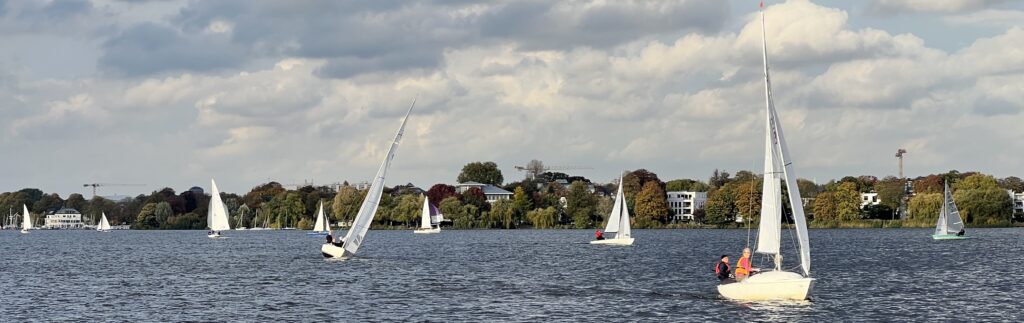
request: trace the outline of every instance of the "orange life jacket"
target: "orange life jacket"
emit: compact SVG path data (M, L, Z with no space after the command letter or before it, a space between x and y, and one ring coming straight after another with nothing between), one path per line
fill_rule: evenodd
M719 264L721 264L724 262L718 261L714 266L714 272L717 274L721 273L720 272L720 268ZM725 264L726 268L726 271L729 271L731 268L729 264L727 263L723 263Z
M735 270L735 274L738 275L749 275L750 271L750 265L749 258L747 257L742 257L738 260L737 264L737 268Z

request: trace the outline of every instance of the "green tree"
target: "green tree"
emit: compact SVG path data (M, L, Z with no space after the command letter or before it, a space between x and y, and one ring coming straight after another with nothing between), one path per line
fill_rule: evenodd
M517 220L515 206L513 200L498 200L491 206L490 214L491 218L502 228L509 229L515 228Z
M532 224L533 224L534 228L541 229L553 228L557 223L558 211L553 207L549 207L542 209L536 209L527 213L527 217Z
M812 181L806 179L798 178L797 181L797 186L803 198L813 198L817 196L821 192L821 188L816 184Z
M503 177L501 172L496 163L492 162L472 162L465 165L462 170L457 179L459 183L474 182L499 186L503 183Z
M391 218L409 227L418 225L421 217L423 201L422 197L414 195L405 195L400 197L397 206L393 209Z
M598 222L600 227L606 226L608 218L611 214L612 210L614 206L614 199L609 197L597 197L598 200L596 208Z
M669 211L665 193L657 181L649 181L644 185L642 190L637 194L636 201L636 209L634 222L637 228L650 228L667 222Z
M156 206L153 213L157 222L161 226L167 222L170 217L174 215L173 211L170 204L166 202L159 202Z
M976 189L960 189L955 191L954 198L961 216L965 222L977 225L1008 225L1011 218L1012 212L1012 200L1005 190L997 187L991 187L989 181L985 180L984 182L974 183L966 183L964 187L971 187ZM973 175L964 180L965 181L977 175Z
M840 184L838 189L835 193L835 204L836 210L839 220L845 221L858 220L861 218L860 201L861 203L860 193L857 184L852 182L845 182Z
M524 218L531 208L532 210L532 202L529 197L525 190L522 186L514 188L513 203L513 207L516 213L516 217L520 219Z
M943 201L942 193L918 193L909 200L907 212L908 218L922 221L927 220L932 221L936 220L941 209Z
M975 190L1000 189L997 181L992 175L975 174L955 182L951 187L956 191L963 190Z
M814 221L832 221L839 220L839 217L837 203L836 192L832 191L826 191L821 193L814 199L813 206Z
M586 228L593 227L596 217L596 198L589 190L585 182L577 181L570 185L566 199L566 213L572 218L574 227L579 228Z
M72 208L81 211L86 211L87 202L81 194L77 193L73 193L69 195L67 200L65 200L64 207Z
M899 178L892 176L888 176L874 184L875 191L879 194L880 204L884 205L890 209L899 209L902 200L905 196L905 181Z
M724 185L710 193L704 209L705 214L704 216L706 223L713 224L723 224L734 220L737 213L735 205L736 194L732 185L726 186Z
M367 191L360 191L351 186L341 186L340 191L336 194L332 204L332 213L334 221L349 222L353 221L361 205Z
M735 209L738 213L744 215L744 220L753 223L757 223L760 218L761 207L762 183L762 179L755 179L749 178L745 180L739 180L726 184L726 186L735 186L733 190L735 193L734 197ZM740 178L739 173L737 173L737 178Z
M672 180L666 183L666 187L665 190L670 192L673 191L684 191L707 192L711 187L707 184L698 180L688 179L678 179L676 180Z
M1020 178L1014 176L1010 176L999 180L999 187L1007 190L1011 190L1015 192L1024 192L1024 181Z
M157 220L155 215L155 211L157 207L157 203L148 203L144 205L137 217L135 224L135 229L152 229L159 228L160 224Z

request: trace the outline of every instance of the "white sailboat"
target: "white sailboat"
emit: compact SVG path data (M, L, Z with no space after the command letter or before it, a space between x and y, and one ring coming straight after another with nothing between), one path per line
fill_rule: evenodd
M960 240L969 238L959 233L964 229L964 224L947 183L944 186L944 198L937 222L935 233L931 236L936 240Z
M421 224L420 228L414 231L414 233L421 234L439 233L441 231L440 226L440 212L438 212L436 208L429 204L429 197L424 196L424 202L421 215Z
M112 229L106 217L104 212L101 212L101 217L100 221L97 226L97 231L104 232L108 232Z
M23 215L22 228L21 233L25 234L29 233L28 229L29 230L33 228L31 217L30 213L25 204L23 204Z
M228 211L219 194L220 193L216 185L215 181L211 178L212 194L208 210L208 227L211 231L208 235L209 238L221 238L220 231L231 230L228 218Z
M590 241L590 244L611 245L629 246L633 244L634 240L631 236L631 228L629 211L626 205L623 190L623 183L621 175L619 185L613 208L608 220L603 234L607 236L614 233L614 237Z
M347 259L354 255L361 245L366 234L370 226L379 204L387 172L403 134L409 116L415 104L414 100L402 122L394 139L389 148L381 165L378 170L361 206L346 235L340 243L326 243L322 245L321 250L323 256L327 257Z
M775 270L759 272L740 282L718 285L718 291L723 297L736 300L751 301L780 300L805 300L809 294L814 278L810 278L810 260L808 234L802 202L788 150L774 105L770 82L764 30L764 14L762 9L761 13L762 31L762 42L766 99L766 136L765 169L762 196L761 218L758 233L757 252L774 258ZM791 272L783 270L781 252L782 193L781 184L785 180L798 241L801 273Z
M330 232L330 228L329 219L327 219L324 213L322 200L318 208L317 214L317 218L313 228L313 231L308 233L310 235L315 235L322 236L327 234Z
M243 226L244 214L239 213L238 220L235 228L233 229L237 231L242 231L247 230L247 228Z

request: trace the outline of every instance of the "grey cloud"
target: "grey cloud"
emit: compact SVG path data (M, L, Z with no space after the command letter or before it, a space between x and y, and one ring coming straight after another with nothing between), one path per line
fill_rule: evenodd
M243 63L244 50L231 43L226 39L208 35L184 35L170 28L149 23L134 26L105 42L103 46L105 52L99 60L99 66L106 70L125 75L146 75L169 71L207 71L239 66Z
M41 12L52 18L65 18L71 16L88 13L92 9L92 5L89 1L83 0L68 0L64 1L54 1L49 3Z
M1006 2L1006 0L968 0L922 1L900 0L872 0L867 6L866 11L872 14L883 16L888 16L911 13L924 12L959 13L963 13L975 11L991 7L1001 3Z
M973 111L977 114L984 116L1015 115L1021 111L1022 111L1022 106L997 98L982 98L975 102Z

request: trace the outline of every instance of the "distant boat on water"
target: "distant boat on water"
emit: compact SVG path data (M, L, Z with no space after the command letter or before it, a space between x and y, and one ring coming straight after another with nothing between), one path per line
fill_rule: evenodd
M810 258L808 232L801 198L793 166L774 105L771 88L764 30L764 13L762 9L761 13L762 33L762 43L766 100L766 144L760 219L757 248L756 252L774 258L774 270L764 271L754 274L739 282L721 284L717 287L720 295L726 298L743 301L806 300L815 279L809 276ZM785 180L796 234L802 274L782 270L781 241L781 229L783 205L781 183Z
M323 208L323 203L324 202L320 201L317 213L316 221L312 230L313 231L307 234L321 236L327 235L330 231L329 219L326 218Z
M969 239L960 233L964 230L964 224L960 215L956 204L949 189L948 182L944 186L943 203L938 216L935 232L932 236L934 240L956 240Z
M97 226L97 231L104 232L108 232L112 229L106 217L104 212L101 212L101 218Z
M421 234L439 233L441 231L440 224L442 217L438 209L429 203L429 196L424 196L424 202L421 214L421 224L420 228L414 231L414 233Z
M23 204L23 217L21 233L25 234L29 233L28 229L29 230L33 228L31 217L30 213L25 204Z
M620 176L618 188L612 211L609 217L603 233L605 235L615 234L613 237L606 237L600 240L591 240L590 244L608 245L629 246L633 244L634 240L631 234L630 214L624 198L622 177Z
M361 245L379 205L387 172L404 132L407 121L415 104L414 100L402 122L369 189L357 214L341 243L324 243L321 248L322 255L325 257L346 259L353 256Z
M222 238L220 231L231 230L228 218L228 211L219 194L219 190L216 185L215 181L211 178L212 194L208 210L208 228L212 231L208 235L208 237L213 239Z

